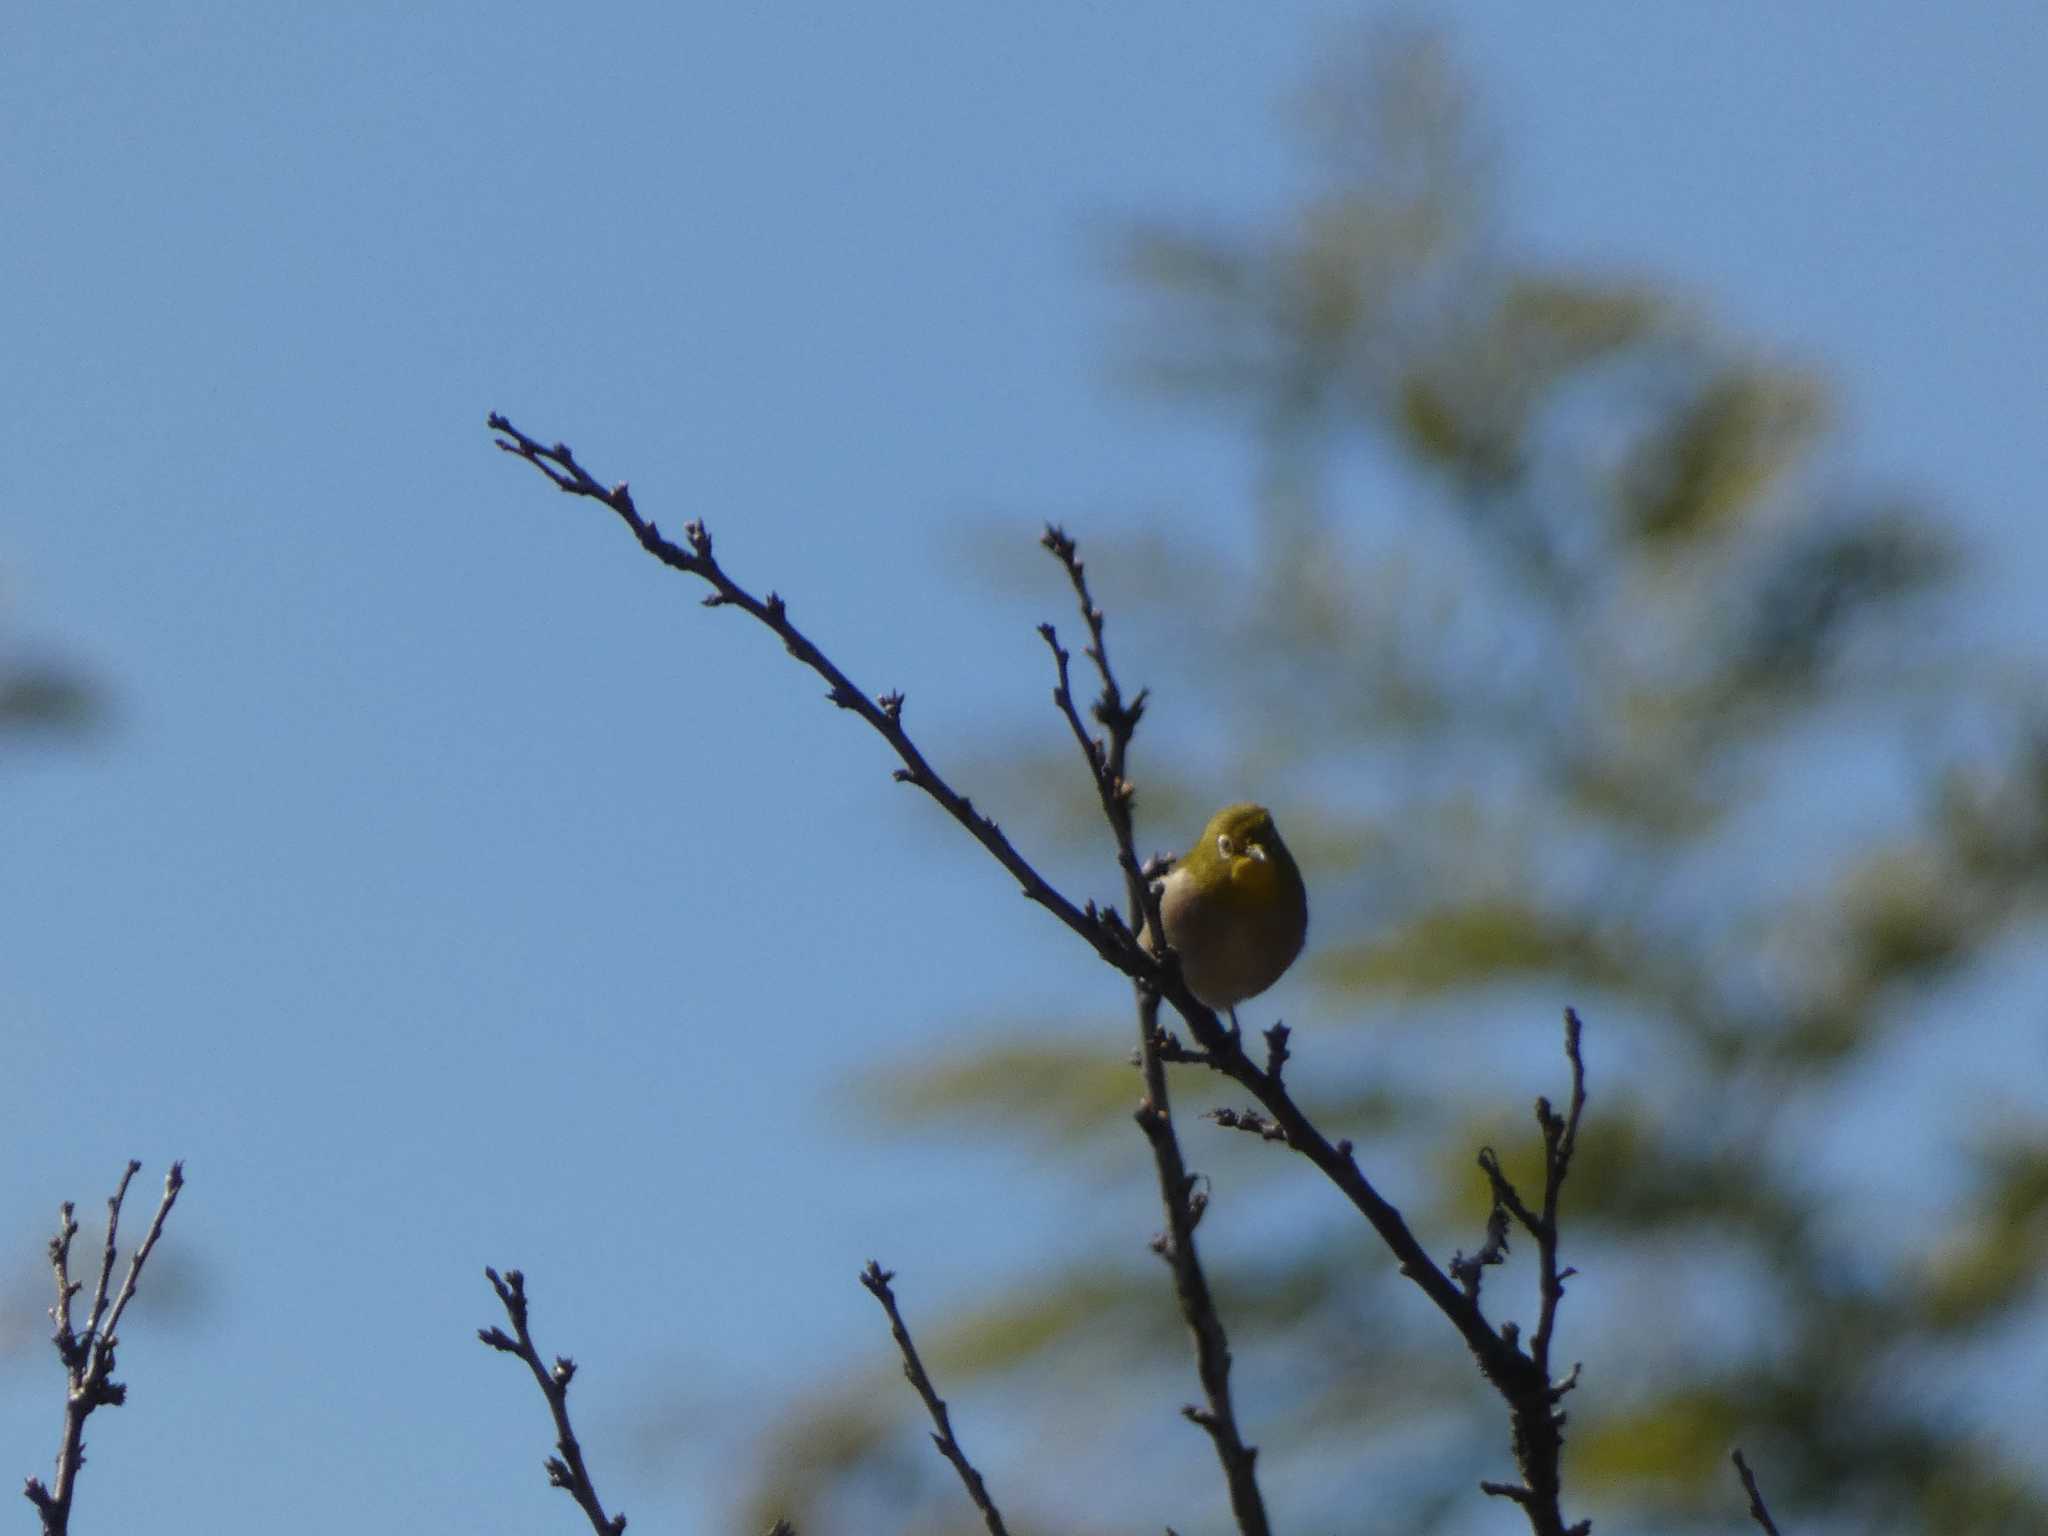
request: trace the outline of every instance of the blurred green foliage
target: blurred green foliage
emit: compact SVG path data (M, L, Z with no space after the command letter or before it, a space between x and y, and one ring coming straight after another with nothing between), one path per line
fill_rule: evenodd
M55 664L29 661L0 667L0 733L9 734L38 731L62 734L76 733L94 724L100 715L101 701L97 691L81 675Z
M1303 93L1312 164L1299 205L1264 230L1141 222L1118 252L1136 316L1125 372L1140 387L1215 414L1252 449L1255 537L1239 562L1163 526L1120 547L1083 538L1130 685L1159 688L1134 764L1145 831L1163 838L1249 790L1275 806L1315 890L1312 1017L1297 1019L1295 1085L1443 1256L1480 1242L1486 1195L1472 1157L1487 1142L1528 1189L1538 1164L1529 1097L1564 1086L1554 1019L1566 1000L1585 1012L1594 1096L1565 1202L1565 1257L1583 1271L1563 1305L1560 1350L1587 1363L1568 1430L1567 1507L1629 1530L1749 1530L1727 1453L1746 1444L1784 1528L1959 1534L2048 1530L2048 1486L1942 1372L1973 1345L2043 1328L2048 1242L2048 1128L2017 1110L1976 1120L1976 1147L1903 1172L1887 1156L1887 1125L1926 1113L1901 1046L1959 1026L1939 990L2036 928L2048 875L2048 733L1980 659L1943 653L1959 559L1931 512L1893 493L1844 488L1823 466L1830 391L1817 373L1738 340L1650 282L1522 262L1499 231L1491 164L1452 58L1436 36L1380 34ZM1078 1531L1185 1518L1153 1503L1162 1489L1203 1488L1210 1530L1228 1517L1203 1438L1166 1425L1193 1384L1166 1277L1134 1238L1092 1226L1099 1188L1144 1185L1125 1020L1048 1038L1041 1025L964 1034L957 1057L889 1074L870 1091L896 1124L1021 1138L1074 1179L1077 1227L1107 1249L1011 1278L1017 1290L931 1331L941 1389L974 1403L984 1467L1016 1526ZM1279 1527L1338 1531L1519 1530L1521 1516L1472 1490L1509 1467L1504 1412L1365 1231L1286 1153L1200 1124L1215 1085L1177 1068L1182 1139L1218 1189L1202 1234L1239 1361L1238 1390ZM891 1529L969 1529L971 1512L917 1436L911 1395L867 1377L820 1395L765 1454L759 1506L816 1530L851 1528L833 1506L885 1478ZM1064 830L1100 840L1083 774L1048 722L1038 744L1005 743L981 781L1072 782ZM1487 1278L1494 1314L1534 1318L1526 1254ZM1855 1148L1850 1175L1816 1152L1835 1134ZM1165 763L1219 765L1193 783L1162 772Z
M0 740L39 733L55 736L75 736L98 724L105 705L100 689L84 673L69 664L29 654L0 627ZM0 593L0 616L4 616L5 595Z

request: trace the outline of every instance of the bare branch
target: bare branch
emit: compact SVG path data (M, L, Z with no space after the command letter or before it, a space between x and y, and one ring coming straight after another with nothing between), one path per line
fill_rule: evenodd
M1530 1351L1539 1371L1548 1377L1556 1311L1564 1293L1564 1281L1573 1271L1560 1269L1558 1262L1558 1215L1561 1193L1576 1146L1576 1139L1585 1101L1585 1071L1581 1048L1582 1024L1575 1010L1565 1010L1565 1052L1571 1069L1572 1091L1567 1113L1556 1115L1546 1098L1537 1100L1536 1112L1545 1147L1545 1180L1542 1213L1535 1235L1538 1243L1541 1292L1539 1320Z
M70 1246L78 1231L73 1204L61 1205L59 1230L48 1247L58 1296L50 1311L55 1328L53 1340L70 1382L53 1487L32 1476L25 1481L24 1494L39 1512L44 1536L62 1536L67 1530L79 1472L85 1462L83 1431L87 1418L100 1406L120 1406L126 1399L126 1385L114 1381L119 1323L137 1289L142 1270L160 1238L168 1215L183 1185L182 1162L174 1162L166 1176L163 1194L143 1241L132 1254L118 1297L110 1305L109 1296L117 1255L119 1218L130 1183L142 1164L131 1159L108 1203L108 1228L88 1324L82 1336L74 1333L70 1304L82 1286L69 1275Z
M521 432L500 414L492 413L489 423L500 449L533 465L564 493L597 501L623 520L645 551L670 568L701 579L713 589L706 606L740 608L777 635L792 656L827 682L830 702L859 716L890 745L903 765L893 772L897 781L912 784L932 798L1017 880L1025 896L1051 912L1117 970L1136 976L1148 967L1119 925L1079 908L1056 890L1018 851L992 819L979 812L934 769L901 724L903 697L896 693L871 698L789 620L785 601L773 591L759 599L732 579L714 557L712 535L701 522L692 520L683 528L687 548L664 537L654 523L640 515L625 481L607 488L583 468L566 445L545 446Z
M1084 653L1093 664L1103 687L1091 708L1091 716L1107 730L1107 745L1098 752L1089 751L1090 739L1075 714L1067 679L1065 656L1049 623L1039 628L1059 660L1059 687L1054 696L1088 756L1105 816L1115 837L1119 867L1125 875L1134 928L1150 925L1158 933L1157 897L1135 852L1132 813L1134 789L1126 774L1129 746L1146 707L1148 692L1143 690L1126 702L1109 660L1104 634L1105 616L1092 597L1075 541L1056 525L1048 524L1040 541L1066 571L1091 639Z
M1163 1066L1156 1050L1144 1050L1146 1095L1133 1115L1152 1150L1167 1228L1152 1244L1172 1271L1176 1298L1195 1346L1197 1370L1207 1407L1184 1407L1184 1416L1208 1433L1224 1475L1236 1525L1242 1536L1266 1536L1270 1528L1255 1472L1257 1448L1245 1443L1237 1424L1229 1382L1232 1361L1227 1335L1201 1263L1195 1233L1208 1201L1199 1176L1188 1172L1172 1122ZM1156 1031L1157 994L1139 990L1140 1040L1154 1039Z
M1198 1176L1188 1171L1173 1123L1165 1062L1213 1059L1187 1050L1158 1024L1159 988L1141 977L1135 985L1140 1040L1138 1058L1145 1094L1134 1116L1151 1149L1167 1227L1153 1245L1172 1270L1177 1301L1193 1341L1206 1407L1184 1407L1183 1415L1207 1433L1219 1460L1240 1536L1267 1536L1269 1522L1255 1471L1257 1448L1246 1444L1237 1423L1230 1385L1231 1358L1227 1335L1199 1256L1195 1232L1209 1201ZM1072 698L1068 654L1060 645L1053 624L1041 624L1040 633L1053 653L1057 679L1053 697L1081 749L1111 831L1134 924L1163 937L1157 894L1135 852L1132 810L1134 790L1127 776L1128 749L1146 702L1142 690L1127 706L1107 654L1103 613L1092 597L1074 539L1050 524L1040 541L1066 571L1091 639L1086 651L1103 685L1090 713L1107 733L1107 744L1088 734ZM1151 946L1163 959L1154 963L1178 986L1178 963L1162 940Z
M1138 943L1133 928L1158 930L1157 896L1135 854L1125 757L1146 695L1125 702L1107 658L1101 610L1093 603L1072 539L1050 526L1042 541L1069 574L1092 640L1086 651L1104 685L1091 713L1107 734L1101 743L1091 737L1072 701L1068 659L1050 625L1040 629L1056 659L1056 700L1083 750L1115 838L1130 911L1144 918L1128 929L1114 909L1077 908L1040 876L994 825L936 774L900 725L901 698L871 699L789 622L781 598L756 599L730 579L712 556L711 536L699 522L686 524L687 549L670 542L639 514L624 483L606 489L577 463L567 446L544 447L493 414L498 447L532 464L561 490L611 507L654 558L711 584L710 606L740 606L777 634L794 656L828 682L831 701L858 714L889 743L903 763L895 777L923 788L1019 881L1026 895L1055 914L1108 964L1135 981L1141 1002L1139 1061L1146 1088L1137 1116L1153 1148L1170 1230L1165 1238L1185 1316L1197 1340L1198 1365L1211 1406L1194 1417L1217 1438L1241 1531L1264 1532L1265 1518L1251 1474L1253 1451L1237 1437L1227 1398L1228 1351L1192 1247L1194 1185L1172 1132L1156 1009L1162 999L1179 1014L1202 1061L1252 1094L1282 1141L1317 1167L1368 1221L1408 1277L1460 1333L1483 1373L1510 1407L1515 1454L1534 1536L1569 1536L1587 1527L1566 1525L1557 1505L1562 1416L1555 1406L1576 1375L1560 1385L1548 1375L1550 1328L1568 1271L1555 1267L1555 1205L1573 1149L1584 1096L1576 1014L1567 1016L1567 1050L1575 1076L1570 1110L1562 1117L1540 1103L1547 1148L1544 1210L1515 1212L1539 1236L1549 1226L1542 1317L1529 1352L1512 1322L1494 1328L1480 1309L1476 1285L1456 1281L1427 1253L1396 1209L1360 1170L1348 1140L1330 1141L1300 1108L1282 1081L1287 1041L1269 1036L1265 1067L1247 1056L1240 1036L1188 990L1170 946L1152 953Z
M544 1364L530 1334L523 1273L515 1268L501 1275L489 1266L484 1271L514 1327L511 1336L495 1326L478 1329L478 1339L491 1348L516 1356L525 1362L548 1403L557 1433L557 1454L543 1463L551 1485L567 1491L585 1514L598 1536L618 1536L626 1529L627 1517L622 1513L608 1517L592 1481L568 1414L567 1393L576 1369L573 1359L557 1355L552 1370Z
M101 1325L107 1314L112 1276L117 1257L119 1217L129 1185L141 1166L139 1161L129 1160L114 1193L107 1201L108 1215L102 1259L89 1316L85 1339L88 1346L101 1331Z
M1732 1453L1731 1459L1737 1471L1749 1500L1748 1512L1757 1525L1770 1536L1781 1536L1765 1504L1754 1475L1741 1449L1737 1447Z
M937 1429L932 1438L938 1450L951 1462L992 1536L1008 1536L1001 1515L987 1491L983 1478L964 1453L953 1433L946 1401L938 1396L900 1314L891 1285L895 1273L882 1269L878 1262L871 1261L861 1275L861 1284L875 1296L889 1318L892 1334L902 1356L905 1375L921 1397Z

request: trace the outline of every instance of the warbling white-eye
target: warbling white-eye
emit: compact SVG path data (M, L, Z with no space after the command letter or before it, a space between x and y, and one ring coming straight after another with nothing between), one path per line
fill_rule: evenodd
M1307 929L1307 896L1302 877L1269 812L1257 804L1241 803L1225 807L1212 817L1193 846L1176 862L1160 884L1160 914L1166 938L1180 956L1182 975L1194 996L1213 1009L1234 1013L1235 1006L1272 986L1301 952Z

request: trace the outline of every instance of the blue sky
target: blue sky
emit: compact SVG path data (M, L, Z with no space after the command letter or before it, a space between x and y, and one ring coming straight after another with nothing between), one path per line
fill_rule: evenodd
M1255 476L1239 445L1123 399L1105 369L1117 306L1094 237L1124 213L1198 210L1250 221L1280 205L1294 159L1277 105L1347 15L1329 6L788 7L500 4L19 7L0 66L1 579L9 640L68 653L107 679L113 717L87 750L10 747L0 770L0 1021L11 1075L0 1224L30 1274L57 1199L97 1205L125 1157L187 1159L191 1184L171 1228L209 1299L175 1334L130 1328L131 1406L95 1421L81 1520L108 1529L190 1498L214 1531L467 1525L559 1532L572 1512L537 1476L548 1436L533 1392L471 1337L493 1315L484 1262L532 1273L543 1344L583 1359L583 1425L610 1496L647 1528L705 1525L735 1489L715 1457L663 1478L618 1450L634 1406L679 1367L709 1402L768 1412L823 1360L876 1351L884 1337L854 1274L872 1253L902 1269L913 1315L1020 1261L1032 1239L982 1215L990 1187L1035 1213L1027 1168L1003 1150L932 1159L862 1140L834 1085L988 1009L1062 1017L1103 1002L1103 977L887 774L886 759L767 638L640 557L620 532L488 447L486 410L567 441L668 526L705 516L734 575L784 592L796 616L868 687L902 687L935 746L1044 711L1043 657L1027 620L1065 607L1049 566L1040 605L993 600L958 571L959 531L1013 524L1021 562L1043 516L1086 530L1174 504L1194 535L1224 537ZM1553 9L1443 5L1500 142L1515 238L1559 258L1664 276L1748 333L1829 368L1844 388L1844 465L1935 492L1999 553L1976 577L1994 629L2044 650L2041 414L2048 237L2039 7L1773 4ZM20 1475L43 1470L58 1427L55 1362L34 1348L0 1353L0 1436ZM213 1502L222 1444L234 1444L235 1501Z

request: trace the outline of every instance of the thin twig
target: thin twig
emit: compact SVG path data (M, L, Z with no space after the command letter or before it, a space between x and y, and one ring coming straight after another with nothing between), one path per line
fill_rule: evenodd
M1240 1536L1267 1536L1270 1526L1256 1475L1257 1447L1246 1444L1238 1425L1229 1381L1232 1362L1227 1335L1201 1260L1194 1233L1208 1202L1197 1176L1188 1170L1173 1122L1165 1062L1204 1056L1187 1050L1158 1026L1159 989L1141 978L1135 984L1144 1097L1133 1115L1151 1147L1167 1228L1154 1246L1172 1269L1177 1302L1192 1339L1205 1406L1184 1406L1183 1415L1209 1435L1223 1473ZM1132 811L1134 792L1126 772L1129 747L1148 697L1142 690L1126 705L1107 653L1103 612L1093 599L1075 541L1056 525L1048 525L1040 541L1066 571L1091 639L1085 649L1102 687L1090 713L1108 734L1106 742L1091 735L1082 722L1073 698L1068 652L1060 645L1055 627L1047 622L1038 627L1055 660L1056 682L1053 697L1081 749L1113 836L1134 927L1162 935L1157 896L1136 855ZM1161 941L1153 951L1170 953Z
M107 1314L113 1270L117 1259L119 1217L129 1185L141 1166L138 1160L130 1160L122 1175L115 1192L108 1200L107 1226L100 1267L89 1316L86 1338L88 1342L101 1332L101 1325Z
M1765 1504L1754 1475L1741 1449L1736 1447L1731 1458L1740 1478L1749 1500L1749 1515L1770 1536L1782 1536Z
M1229 1383L1232 1361L1226 1331L1200 1259L1195 1230L1207 1206L1200 1176L1188 1170L1173 1126L1163 1067L1157 1051L1146 1051L1144 1062L1146 1093L1133 1116L1151 1147L1167 1225L1153 1247L1171 1268L1177 1301L1195 1346L1198 1378L1203 1388L1205 1406L1185 1405L1182 1415L1208 1433L1224 1475L1236 1525L1242 1536L1266 1536L1270 1529L1256 1474L1257 1447L1246 1444L1238 1427ZM1158 994L1141 989L1138 998L1141 1039L1155 1034Z
M1482 1483L1484 1492L1513 1500L1529 1511L1533 1523L1550 1521L1558 1509L1564 1413L1557 1405L1578 1384L1578 1365L1560 1381L1552 1377L1551 1352L1557 1309L1564 1294L1564 1284L1576 1271L1558 1264L1559 1209L1563 1184L1568 1175L1585 1101L1585 1077L1581 1043L1582 1024L1574 1009L1565 1013L1565 1053L1571 1069L1572 1092L1567 1111L1560 1116L1546 1097L1537 1099L1535 1113L1544 1146L1544 1186L1540 1209L1532 1210L1507 1178L1492 1148L1482 1149L1478 1161L1489 1180L1493 1201L1486 1244L1470 1259L1454 1258L1452 1268L1477 1312L1482 1266L1498 1262L1505 1249L1508 1216L1527 1230L1537 1243L1540 1296L1538 1322L1526 1355L1545 1390L1510 1397L1514 1447L1522 1484ZM1497 1334L1515 1344L1514 1324L1503 1324Z
M937 1429L931 1436L937 1449L952 1464L992 1536L1007 1536L1006 1528L978 1470L972 1465L953 1433L947 1404L937 1393L923 1365L911 1335L901 1317L891 1285L894 1275L872 1260L861 1274L861 1284L875 1296L889 1318L892 1334L902 1357L904 1374L921 1397Z
M1091 639L1084 652L1095 668L1102 687L1090 713L1107 731L1107 747L1091 752L1090 739L1075 716L1071 692L1067 686L1066 661L1051 625L1041 625L1041 632L1059 660L1060 685L1055 697L1089 756L1105 814L1115 836L1119 865L1125 875L1136 928L1139 914L1156 923L1157 897L1146 878L1135 853L1132 816L1133 789L1126 775L1128 749L1150 696L1143 688L1126 703L1110 662L1104 633L1105 615L1092 598L1075 542L1057 525L1048 524L1040 541L1066 571Z
M557 1355L552 1369L545 1366L530 1334L523 1273L515 1268L501 1275L489 1266L484 1271L514 1327L511 1336L495 1325L477 1330L480 1341L492 1348L523 1359L546 1398L557 1432L557 1454L543 1463L551 1485L567 1491L587 1516L597 1536L619 1536L627 1527L627 1517L622 1513L608 1517L592 1481L568 1413L567 1394L576 1369L573 1359Z
M598 501L624 521L644 549L668 567L699 578L712 587L706 606L740 608L775 633L792 656L827 682L829 702L858 715L890 745L902 763L892 776L927 793L1017 880L1025 896L1044 907L1092 947L1101 958L1125 974L1140 975L1147 967L1141 952L1115 916L1075 907L1024 859L993 820L979 812L934 769L900 722L905 697L895 692L870 697L789 620L785 601L773 591L759 599L735 582L714 557L712 536L702 522L693 520L684 526L685 547L666 539L652 521L642 518L624 481L606 488L584 469L565 444L548 447L518 431L504 416L494 413L488 418L499 448L533 465L564 493Z
M1566 1114L1558 1116L1546 1098L1537 1099L1536 1114L1545 1147L1545 1180L1541 1221L1537 1230L1542 1306L1530 1350L1538 1368L1548 1375L1556 1312L1564 1293L1564 1282L1574 1271L1558 1267L1558 1214L1562 1187L1569 1171L1585 1102L1585 1070L1581 1047L1582 1024L1574 1008L1565 1012L1565 1053L1571 1069L1571 1097Z
M182 1162L174 1162L166 1176L163 1194L143 1241L132 1254L121 1288L109 1311L109 1295L117 1254L118 1221L130 1183L142 1165L131 1159L108 1203L108 1228L89 1319L83 1335L74 1333L70 1304L83 1285L70 1279L70 1246L78 1231L73 1204L62 1204L58 1232L48 1247L58 1297L49 1312L55 1325L53 1340L70 1382L53 1487L32 1476L25 1481L24 1494L38 1509L44 1536L63 1536L67 1529L79 1472L85 1462L83 1431L87 1418L100 1406L118 1406L126 1401L126 1385L113 1381L120 1320L136 1292L142 1270L160 1238L169 1213L183 1185Z

